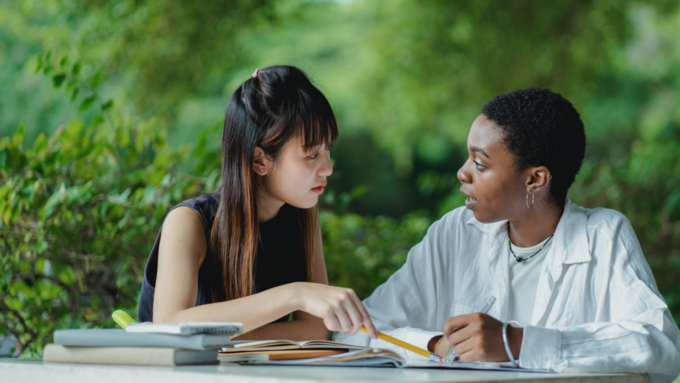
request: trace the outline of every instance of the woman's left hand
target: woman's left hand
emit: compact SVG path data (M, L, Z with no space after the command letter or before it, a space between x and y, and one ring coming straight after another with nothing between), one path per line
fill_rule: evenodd
M486 362L500 362L509 361L502 338L502 329L503 323L486 314L478 313L474 313L466 315L451 317L445 325L443 330L445 338L454 348L461 362L481 361ZM523 329L508 325L507 330L508 341L514 358L519 358L523 335Z

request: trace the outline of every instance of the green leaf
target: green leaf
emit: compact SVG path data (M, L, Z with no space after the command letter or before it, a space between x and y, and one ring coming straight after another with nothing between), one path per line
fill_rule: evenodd
M43 56L41 55L37 55L36 58L36 72L34 73L38 73L42 67L43 63Z
M43 208L43 219L47 219L52 213L58 204L66 193L65 185L62 181L58 190L53 193L45 204Z
M53 76L53 79L52 77L54 88L58 88L62 85L66 78L66 75L64 74L60 74Z
M79 61L78 61L73 65L72 69L72 73L73 75L77 75L79 74L81 69L81 65Z
M62 67L67 65L68 61L68 55L65 56L60 60L60 64Z
M91 123L92 126L94 126L98 125L103 122L104 122L104 120L101 114L97 114L93 119Z
M93 104L96 99L96 98L95 94L84 99L81 103L78 110L81 112L84 111L89 108Z
M73 89L70 100L71 100L71 102L75 100L78 95L79 91L79 88L74 88L76 89Z
M48 50L45 55L45 59L46 61L50 59L51 57L52 51L50 50Z
M77 84L77 82L71 79L70 79L66 81L66 85L65 88L66 92L70 92Z
M25 127L22 122L18 127L15 133L12 138L11 143L11 147L18 147L23 141L25 133Z
M113 104L113 100L109 100L103 104L101 108L103 109L101 110L107 110L111 108Z
M40 133L34 142L33 147L33 152L36 153L40 153L46 150L47 149L47 145L49 140L46 137L44 133Z
M6 165L7 161L7 149L3 149L5 150L0 151L0 168L4 168Z
M92 87L96 88L97 87L101 84L103 79L102 71L100 68L95 74L92 79L91 83Z
M11 217L11 209L7 209L4 213L2 217L2 219L5 225L9 225L9 224Z

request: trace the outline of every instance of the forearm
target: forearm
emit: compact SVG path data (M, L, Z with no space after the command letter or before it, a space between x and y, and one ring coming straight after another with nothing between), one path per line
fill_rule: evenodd
M233 339L242 340L285 339L299 341L318 339L326 340L328 336L328 331L323 323L321 319L310 316L296 317L291 321L287 322L273 323L268 324L238 336Z
M227 322L239 322L244 324L244 334L274 321L292 312L300 309L300 303L294 291L294 283L276 287L250 296L223 302L202 305L184 309L163 315L154 314L154 322L161 323L170 323L204 321Z

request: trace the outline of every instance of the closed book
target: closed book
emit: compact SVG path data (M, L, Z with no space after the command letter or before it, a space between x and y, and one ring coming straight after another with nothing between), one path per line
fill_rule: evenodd
M228 347L233 343L230 339L231 335L201 334L197 334L188 336L154 333L130 333L120 329L68 329L55 331L54 338L54 343L65 346L115 346L124 347L129 346L152 347L165 347L186 349L193 350L216 350L224 347Z
M159 347L74 347L55 344L49 344L44 348L43 362L50 363L73 363L96 364L165 366L200 364L212 364L217 363L217 352L213 350L201 351Z

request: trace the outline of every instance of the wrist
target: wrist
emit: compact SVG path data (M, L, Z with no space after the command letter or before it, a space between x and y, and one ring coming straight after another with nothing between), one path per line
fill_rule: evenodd
M286 305L290 312L297 311L305 311L303 294L302 289L302 282L294 282L281 286L280 286L284 291L284 296L282 301L287 303Z
M523 334L524 330L522 327L515 327L509 324L507 329L508 333L508 340L510 348L514 358L517 360L519 360L523 338Z
M443 337L442 335L438 335L440 336L436 336L430 339L427 346L428 350L429 351L436 354L436 349L440 342Z

